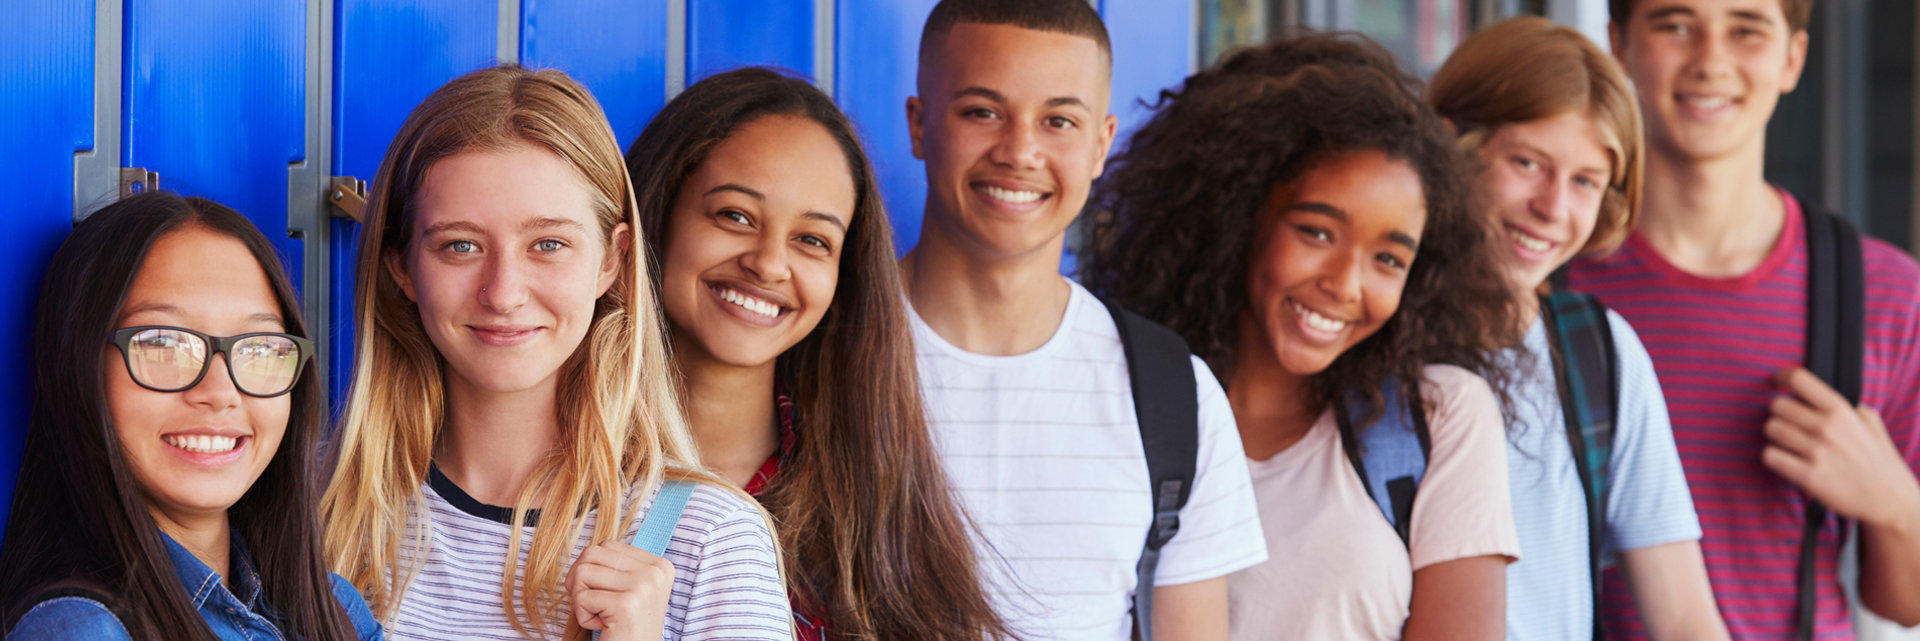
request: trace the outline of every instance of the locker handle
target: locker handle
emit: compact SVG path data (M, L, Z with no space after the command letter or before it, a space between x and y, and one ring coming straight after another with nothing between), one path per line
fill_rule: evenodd
M158 173L144 168L132 167L124 167L119 169L119 194L122 199L127 198L133 195L159 189L159 180Z
M330 179L328 199L333 208L333 216L349 218L357 222L362 221L366 202L366 182L349 176L337 176Z

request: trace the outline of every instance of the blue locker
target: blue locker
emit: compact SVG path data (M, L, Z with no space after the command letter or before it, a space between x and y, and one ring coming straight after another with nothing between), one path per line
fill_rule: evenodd
M859 130L873 163L896 235L896 252L903 254L918 242L926 193L924 164L913 157L905 113L906 98L915 94L919 37L935 0L841 0L836 3L835 98Z
M1162 0L1101 0L1101 11L1112 41L1115 73L1113 83L1111 110L1119 119L1118 134L1113 149L1119 151L1133 131L1146 121L1152 111L1146 106L1156 104L1160 90L1178 87L1193 70L1192 38L1196 32L1192 4Z
M607 114L623 152L666 101L668 81L668 9L666 0L640 0L615 4L578 0L522 0L519 54L522 62L530 67L549 67L564 70L589 88Z
M10 7L5 26L0 28L0 120L9 124L0 130L0 172L10 182L9 214L0 218L0 237L8 238L8 249L0 258L0 334L13 338L0 342L0 416L0 531L4 530L30 412L32 382L30 364L35 307L45 266L70 228L73 208L74 152L93 148L94 7L92 2L38 3Z
M474 11L472 3L464 0L342 0L336 5L333 37L332 176L351 176L371 183L391 142L407 116L420 101L444 83L468 71L492 64L496 50L497 11ZM331 327L328 388L335 407L344 401L354 356L354 273L357 266L357 224L348 218L334 218L332 231L329 323Z
M763 65L783 67L811 77L818 77L815 58L815 9L813 0L688 0L687 51L688 84L711 75L744 65Z
M275 245L295 286L301 283L303 243L288 237L288 164L304 160L306 11L304 3L243 0L147 0L127 3L123 103L123 165L158 171L163 188L216 200L248 216Z

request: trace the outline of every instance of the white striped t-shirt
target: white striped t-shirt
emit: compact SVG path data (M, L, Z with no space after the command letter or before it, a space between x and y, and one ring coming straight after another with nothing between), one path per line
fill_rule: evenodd
M1052 338L1033 352L1014 356L986 356L963 351L937 336L916 313L910 315L930 423L948 473L980 530L983 573L997 609L1025 639L1125 640L1131 636L1130 601L1136 582L1135 572L1151 519L1149 481L1126 362L1116 326L1105 306L1078 284L1069 281L1072 291L1062 323ZM1203 362L1193 358L1199 405L1200 444L1195 483L1175 537L1163 548L1156 577L1157 585L1177 585L1221 577L1266 560L1267 554L1236 424L1222 389Z
M791 640L789 604L777 570L771 535L757 507L733 494L702 484L692 493L664 556L676 567L663 640ZM421 490L430 515L430 546L386 633L391 639L520 639L502 609L501 576L511 533L509 509L479 503L435 470ZM548 639L559 639L572 612L569 600L563 600L554 619L544 627ZM535 528L525 526L520 545L519 568L522 572ZM587 546L598 513L589 513L574 558ZM399 567L412 561L411 546L403 544ZM630 542L641 521L638 517L622 539Z

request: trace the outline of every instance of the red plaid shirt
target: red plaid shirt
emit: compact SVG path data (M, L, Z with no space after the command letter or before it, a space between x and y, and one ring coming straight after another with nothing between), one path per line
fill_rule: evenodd
M796 438L796 410L791 396L782 385L775 384L775 403L780 426L780 440L778 448L763 464L746 485L744 491L757 498L776 481L779 470L794 450ZM790 595L795 626L795 641L828 641L832 638L824 617L814 605L816 601L793 590Z

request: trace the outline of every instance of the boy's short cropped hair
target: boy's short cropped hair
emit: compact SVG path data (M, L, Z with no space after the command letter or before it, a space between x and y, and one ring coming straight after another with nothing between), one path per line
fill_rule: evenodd
M1803 31L1807 29L1814 0L1779 0L1787 24L1791 32ZM1609 11L1610 19L1623 33L1630 17L1636 0L1609 0Z
M923 30L918 54L921 64L925 64L930 51L942 44L955 25L961 23L992 25L1009 25L1027 29L1073 35L1094 40L1102 51L1110 73L1112 51L1108 32L1097 10L1087 0L941 0L931 11Z

